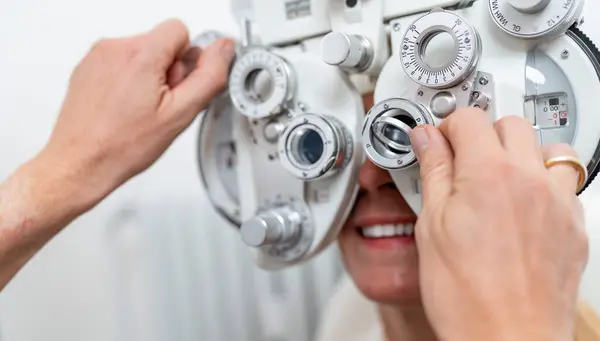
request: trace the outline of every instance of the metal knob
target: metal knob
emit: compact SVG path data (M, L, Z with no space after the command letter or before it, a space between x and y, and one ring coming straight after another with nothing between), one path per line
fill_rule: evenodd
M258 247L278 243L285 244L290 243L295 241L299 234L301 219L300 214L288 208L279 208L260 214L253 218L243 223L241 227L241 234L243 242L247 245L253 247Z
M357 71L364 71L371 65L373 58L373 51L371 43L366 38L355 35L349 35L338 32L331 32L323 38L321 46L322 59L327 64Z
M551 0L508 0L509 4L518 11L527 14L531 14L542 11L543 9L547 7Z

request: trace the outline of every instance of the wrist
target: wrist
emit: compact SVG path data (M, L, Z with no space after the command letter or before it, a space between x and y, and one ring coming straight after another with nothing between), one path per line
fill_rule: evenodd
M0 291L31 257L67 225L98 202L98 193L88 190L82 181L83 177L77 176L78 171L57 166L57 159L49 158L47 154L42 153L22 165L0 184Z
M46 148L23 166L23 170L37 187L36 196L42 196L42 200L52 200L56 207L63 207L68 215L80 215L92 208L97 204L110 192L109 188L108 177L92 176L97 172L92 165L91 161L87 162L82 158L74 158L72 153L60 150L56 151Z

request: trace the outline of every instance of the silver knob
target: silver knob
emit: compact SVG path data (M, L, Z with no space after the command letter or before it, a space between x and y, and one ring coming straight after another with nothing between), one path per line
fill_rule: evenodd
M371 65L373 58L373 49L369 40L363 37L355 35L349 35L338 32L331 32L323 38L321 46L322 59L327 64L357 71L364 71Z
M551 0L508 0L509 4L518 11L527 14L531 14L542 11L543 9L547 7Z
M300 214L287 207L275 209L261 214L243 223L241 227L241 234L243 242L247 245L253 247L257 247L274 244L287 244L295 241L299 235L301 220Z

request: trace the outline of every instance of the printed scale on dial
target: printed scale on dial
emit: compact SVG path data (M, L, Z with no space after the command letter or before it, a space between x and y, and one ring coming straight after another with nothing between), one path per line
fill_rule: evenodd
M578 0L530 0L526 1L520 0L489 0L489 10L491 15L497 26L507 33L520 38L536 38L556 35L562 33L575 22L576 22L583 11L584 1Z
M466 79L474 70L481 53L481 45L479 36L476 30L455 14L441 10L432 12L415 21L408 29L403 39L401 54L402 65L408 76L418 83L429 88L440 89L452 87ZM455 50L454 59L442 67L432 68L424 61L425 50L430 40L438 34L445 32L450 34L455 42Z
M293 82L291 70L283 58L275 55L264 49L260 48L252 48L240 58L231 71L229 89L233 103L245 116L253 118L264 118L279 113L291 99L293 94ZM248 85L248 84L257 82L261 71L267 72L273 83L272 90L265 96Z

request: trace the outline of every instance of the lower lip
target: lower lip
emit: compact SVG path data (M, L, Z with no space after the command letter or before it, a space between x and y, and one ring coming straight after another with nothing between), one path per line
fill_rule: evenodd
M368 238L361 236L360 237L366 246L371 248L382 249L388 249L393 248L404 247L415 243L415 239L414 235L412 236L398 236L390 237L372 238Z

